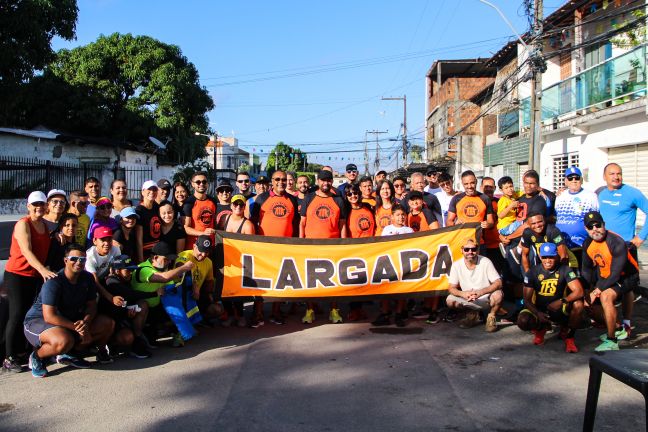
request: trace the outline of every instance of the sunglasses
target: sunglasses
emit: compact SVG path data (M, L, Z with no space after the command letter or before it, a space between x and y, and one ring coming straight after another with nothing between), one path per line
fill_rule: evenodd
M404 188L405 186L405 184L394 184L394 186L393 184L394 188Z
M244 180L237 180L237 183L243 183L245 184L250 183L250 180L248 179Z
M465 252L477 252L478 248L476 247L464 247L463 250Z
M99 210L103 210L112 209L112 205L108 204L103 205L97 206L98 211Z
M569 181L577 181L581 179L581 177L577 175L570 175L572 176L568 176L567 179Z
M245 205L245 203L240 201L235 201L237 202L233 202L232 205L236 207L244 207Z
M350 173L356 173L359 171L355 170L348 170L345 172Z
M358 196L359 194L355 192L349 192L345 195L349 197L352 196Z
M206 184L208 183L207 180L197 180L193 182L198 185Z
M50 201L53 205L65 205L67 201L58 199L54 199Z
M604 225L602 223L598 222L593 222L591 223L586 225L587 229L591 230L595 228L600 228Z
M451 182L442 182L438 184L440 185L438 186L443 187L447 187L451 186Z
M86 262L87 258L88 257L76 256L66 256L68 257L64 257L70 261L70 262L75 263L79 262L79 263L83 264Z
M231 195L232 191L233 190L227 189L220 189L222 190L218 190L217 193L221 194L221 193L225 194L226 193L230 193Z
M287 182L287 178L273 178L272 180L276 182Z

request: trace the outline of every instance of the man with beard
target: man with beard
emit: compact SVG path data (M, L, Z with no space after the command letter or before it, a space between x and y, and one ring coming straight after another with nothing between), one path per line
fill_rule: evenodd
M562 233L557 229L555 225L546 225L544 215L537 213L531 213L526 221L530 228L525 228L520 244L522 251L522 269L525 276L531 268L538 264L538 254L540 245L544 243L553 243L557 245L558 254L562 263L567 264L575 268L579 267L574 257L570 263L570 255L565 243Z
M298 211L301 212L301 207L305 198L309 191L310 187L310 181L308 176L304 175L299 175L297 179L297 188L298 192L297 196L298 202Z
M183 208L185 219L184 227L187 234L187 239L185 247L192 248L198 236L203 235L209 235L213 243L216 230L216 220L217 206L213 198L207 194L208 186L207 173L203 172L195 172L191 179L191 182L195 193L187 199Z

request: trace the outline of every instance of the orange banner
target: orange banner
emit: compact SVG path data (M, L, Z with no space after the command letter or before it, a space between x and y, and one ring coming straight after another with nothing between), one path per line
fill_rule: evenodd
M447 289L447 276L454 261L462 257L461 246L467 238L475 238L480 232L479 224L473 223L405 235L360 239L335 239L317 240L255 236L221 232L218 235L222 249L217 252L218 263L222 269L222 297L263 297L270 300L328 298L333 297L358 298L400 294L420 294L435 295L444 294Z

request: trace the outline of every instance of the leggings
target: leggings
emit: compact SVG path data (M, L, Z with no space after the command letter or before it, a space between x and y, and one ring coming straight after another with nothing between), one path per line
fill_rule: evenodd
M8 296L9 306L8 319L5 330L5 353L6 357L14 357L18 354L24 352L27 345L23 332L23 322L26 314L34 302L42 285L43 281L41 277L33 277L25 276L6 271L4 278Z

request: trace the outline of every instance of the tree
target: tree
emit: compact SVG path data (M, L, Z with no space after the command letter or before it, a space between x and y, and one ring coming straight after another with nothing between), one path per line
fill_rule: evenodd
M171 141L166 151L176 160L191 160L204 155L203 140L195 138L193 131L206 131L209 123L205 114L215 106L205 87L200 86L198 73L195 67L182 53L178 46L166 44L148 36L115 33L109 36L100 36L96 42L70 50L59 50L55 60L46 67L42 76L34 80L32 87L37 89L41 97L37 99L31 98L31 107L27 109L23 122L67 129L74 132L95 135L99 135L136 142L146 140L151 134ZM57 96L47 99L49 94Z
M412 162L414 163L418 163L423 162L423 154L425 150L426 149L422 146L418 145L412 145L410 149L410 157Z
M270 153L268 157L266 169L269 173L278 169L286 171L300 171L307 163L307 157L300 149L296 149L281 142L279 142Z

